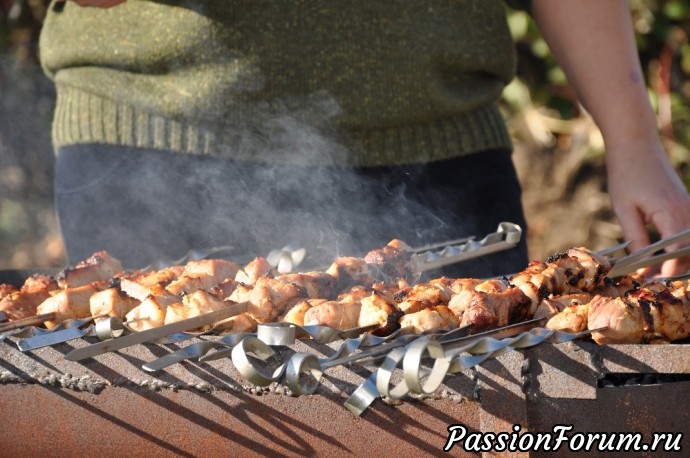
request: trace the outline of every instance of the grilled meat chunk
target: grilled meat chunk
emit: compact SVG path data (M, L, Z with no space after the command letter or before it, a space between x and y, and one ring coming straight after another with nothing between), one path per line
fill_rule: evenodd
M199 290L209 290L219 283L227 279L234 279L240 267L232 261L219 259L203 259L205 260L191 261L184 266L184 272L176 279L169 283L165 288L171 293L179 296Z
M376 277L380 280L389 281L401 278L414 282L419 279L420 275L419 267L416 262L411 247L402 241L395 239L382 248L370 251L363 260L370 265L374 270Z
M155 271L147 272L137 272L123 275L120 279L120 288L129 296L142 301L151 296L158 296L170 294L165 288L173 281L177 279L184 271L184 266L175 265Z
M303 299L288 307L281 317L277 321L282 322L291 323L300 326L304 326L304 320L306 312L314 305L317 305L327 301L324 299Z
M415 333L420 333L433 330L452 329L457 328L460 322L451 310L447 306L441 305L423 309L417 312L403 315L399 320L401 328L411 327Z
M584 304L574 304L565 306L561 311L550 318L546 324L546 328L560 330L565 332L578 333L587 329L588 317L590 304L589 302Z
M277 272L268 262L266 258L262 257L256 257L242 269L238 271L235 277L235 281L249 285L255 284L258 279L262 277L275 277Z
M150 296L143 301L127 313L125 317L129 327L136 331L142 331L164 325L168 305L172 305L165 302L154 296Z
M226 308L233 302L220 300L208 292L202 290L198 290L186 295L182 299L182 303L171 304L167 307L165 315L164 324L168 324L199 316L218 310ZM212 328L216 324L195 330L198 332L203 332Z
M90 316L90 297L102 289L107 285L98 282L94 282L86 285L60 290L50 297L42 302L36 309L36 314L42 314L55 313L54 319L45 322L46 327L51 328L68 319L85 318Z
M437 283L429 283L417 284L411 287L400 290L394 297L398 302L398 308L405 313L414 313L429 307L434 307L438 305L447 305L452 297L452 289L439 282Z
M37 274L27 278L19 290L10 293L0 300L0 310L6 313L9 320L16 320L33 316L37 314L37 307L44 301L50 297L52 292L59 289L57 282L52 276Z
M526 320L531 316L530 311L532 302L519 288L510 288L500 293L492 294L479 291L475 292L469 306L459 319L461 327L472 325L473 332L477 332L490 329L494 327L500 327Z
M304 289L304 294L306 297L315 298L334 299L337 295L336 288L336 279L330 274L323 272L309 272L305 273L301 273L283 274L275 277L276 280L292 284Z
M73 288L86 285L97 281L108 280L115 276L123 271L123 267L119 260L111 256L105 251L100 251L95 253L90 257L71 268L66 269L56 276L57 281L60 288Z
M257 280L256 284L252 287L240 284L231 295L228 299L237 302L249 302L247 313L255 320L259 323L265 323L273 321L279 317L291 301L304 297L303 291L298 286L275 279L262 277Z
M549 319L563 311L567 307L589 303L593 296L585 293L581 293L579 294L571 294L544 299L539 305L532 319Z
M304 316L304 325L319 325L328 326L340 330L344 330L358 327L360 312L362 306L361 302L326 301L307 310Z
M124 319L126 314L142 302L130 297L119 288L113 287L100 291L96 292L90 296L89 303L90 315L94 317L100 317L109 316Z
M339 257L329 267L326 272L335 279L335 288L339 291L343 291L355 285L370 285L375 281L369 265L364 259L352 257Z

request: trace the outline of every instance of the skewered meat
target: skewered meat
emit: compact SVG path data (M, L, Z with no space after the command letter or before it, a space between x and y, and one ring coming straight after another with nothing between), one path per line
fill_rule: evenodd
M207 291L215 296L221 299L225 299L229 297L235 290L239 284L238 282L232 279L228 278L217 284Z
M211 260L194 261L153 272L113 272L115 261L102 251L71 269L66 269L61 277L62 284L78 284L89 278L102 278L106 273L119 282L120 290L113 282L95 281L82 286L59 289L56 280L37 282L37 294L43 294L42 311L54 311L57 315L51 326L63 319L105 314L124 317L133 329L142 330L225 307L230 303L248 302L247 312L227 320L213 329L236 332L251 330L258 324L280 320L304 325L319 324L341 329L373 325L389 331L399 326L409 326L418 331L447 326L472 325L474 332L514 323L528 318L553 315L552 324L562 321L561 325L573 330L597 316L593 313L601 306L600 316L617 316L610 300L593 307L589 298L597 294L622 296L623 302L643 310L650 298L635 299L644 278L624 276L611 280L604 278L611 266L606 260L582 248L572 248L543 262L531 262L526 269L510 278L485 280L438 278L422 284L410 284L418 274L411 250L402 242L395 240L382 249L369 252L365 258L344 257L336 259L326 271L278 275L263 258L256 258L242 269L231 261ZM687 306L670 310L654 305L648 312L625 318L628 322L638 322L647 316L648 325L643 338L673 338L689 331L690 324L661 329L662 322L690 323ZM684 286L676 285L669 297L683 304L688 302ZM0 303L0 307L18 294L27 294L31 288L28 282L19 292L11 292ZM661 287L652 287L645 294L654 296L656 305L660 300ZM29 308L11 304L18 313ZM620 325L622 332L633 332Z
M456 279L451 282L449 286L453 294L448 303L450 310L461 320L465 313L472 305L475 294L478 292L489 294L495 294L506 290L509 287L505 281L494 279L485 281L477 279L470 278L468 279Z
M592 290L592 294L610 297L621 297L627 292L640 287L647 282L644 276L636 274L634 275L626 275L613 278L613 279L606 277L603 282Z
M16 320L37 315L37 308L42 302L50 297L52 292L59 289L57 282L52 276L37 274L27 278L21 288L7 295L0 300L0 311L4 311L7 315L9 320Z
M329 267L326 272L335 279L335 286L336 290L341 291L351 287L353 285L371 285L375 280L368 263L364 259L352 257L342 257L335 260Z
M690 334L690 303L687 296L687 287L683 285L672 289L658 282L653 282L643 287L629 291L621 297L609 297L597 295L588 303L577 306L567 307L560 313L551 318L546 324L546 328L580 332L587 329L607 328L592 333L592 337L598 344L625 343L640 343L658 340L671 341L687 338Z
M418 266L415 261L411 247L401 240L395 239L382 248L370 251L364 258L365 262L375 269L375 274L378 279L386 281L390 281L401 278L414 283L420 276L420 271Z
M219 259L203 259L205 260L192 261L188 262L185 266L182 274L165 287L171 293L178 296L200 290L207 290L212 288L219 283L227 279L234 279L240 267L232 261Z
M531 315L530 313L532 302L519 288L511 288L502 292L494 294L476 291L473 296L470 305L461 317L460 326L467 326L471 325L473 333L489 329L493 327L500 327L528 319Z
M360 312L362 306L361 302L353 301L354 302L342 301L326 301L307 310L304 316L304 325L320 325L332 327L332 328L342 330L358 327Z
M601 283L611 266L607 259L583 248L570 248L566 252L549 257L546 262L533 262L528 265L527 269L510 278L511 284L519 288L532 302L531 314L534 314L539 303L551 295L558 295L582 292L590 292Z
M89 305L90 315L94 317L100 317L109 316L124 319L125 315L135 307L140 304L139 300L130 297L118 287L112 287L93 293L89 300Z
M304 326L304 318L307 311L313 306L318 305L327 301L324 299L304 299L299 301L287 308L283 315L277 321L282 322L291 323L300 326Z
M598 343L637 343L659 339L666 341L672 341L686 338L690 333L688 325L690 318L690 305L686 297L675 297L669 289L653 288L658 285L653 284L647 287L632 291L621 298L610 299L596 298L590 303L588 327L594 329L608 325L608 329L593 333L592 338Z
M337 293L335 287L336 281L333 276L325 272L309 272L305 273L299 273L285 274L275 277L275 280L292 284L304 289L304 294L306 297L332 299L336 297Z
M164 288L184 273L184 266L175 265L155 271L147 272L137 272L123 275L120 279L120 288L130 297L143 301L149 296L159 296L171 294Z
M405 313L414 313L430 307L434 307L438 305L447 305L452 296L452 290L441 282L428 282L430 283L417 284L411 287L401 290L393 296L398 303L398 308Z
M5 297L11 294L19 291L19 289L15 286L10 284L4 283L5 284L0 284L0 300L1 300Z
M562 311L552 316L546 324L546 328L559 330L574 333L578 333L587 329L588 316L589 312L590 302L583 304L577 304L569 305L563 308Z
M400 319L399 323L402 328L411 327L415 333L420 333L433 330L457 328L461 324L456 316L447 306L440 305L429 308L425 308L417 312L403 315Z
M397 304L389 297L377 291L373 291L370 295L363 297L360 301L361 306L357 326L360 327L375 325L383 326L392 317L401 314Z
M219 299L207 292L202 290L198 290L184 296L181 303L172 304L167 307L164 320L164 324L168 324L198 316L228 307L232 302L227 302ZM210 329L210 325L206 328L197 330L200 332ZM221 323L216 323L217 327Z
M238 271L235 277L235 281L249 285L253 285L260 277L273 277L278 273L268 262L266 258L262 257L256 257L243 268Z
M288 305L289 301L304 297L303 292L299 287L292 284L283 282L272 278L262 277L257 280L256 284L252 287L240 284L228 299L235 302L249 302L247 312L257 323L267 323L273 321L279 317Z
M85 318L90 316L90 299L92 295L105 288L104 282L95 282L85 285L61 290L56 293L41 303L36 310L37 314L42 314L55 313L54 319L45 322L46 327L51 328L68 319Z
M590 302L593 296L586 293L581 293L577 294L571 294L544 299L539 305L532 319L548 319L562 312L567 307L581 305Z
M73 288L87 285L93 282L106 280L110 279L123 271L120 261L112 257L105 251L99 251L87 259L82 261L72 268L65 269L55 277L60 288Z
M125 315L126 321L129 327L136 331L142 331L164 325L167 307L170 305L154 296L150 296L135 307Z

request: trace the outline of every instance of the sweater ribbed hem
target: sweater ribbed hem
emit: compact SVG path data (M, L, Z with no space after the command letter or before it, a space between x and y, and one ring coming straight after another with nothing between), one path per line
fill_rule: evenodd
M107 144L169 151L185 154L217 156L252 162L339 166L350 165L365 167L402 165L437 161L488 150L511 148L511 141L501 114L496 106L485 106L464 114L409 126L374 130L352 130L346 133L348 140L332 140L311 132L306 137L297 135L291 140L274 143L265 143L265 138L252 139L250 130L243 132L227 128L208 128L140 111L128 105L72 88L59 86L52 132L54 148L78 144Z

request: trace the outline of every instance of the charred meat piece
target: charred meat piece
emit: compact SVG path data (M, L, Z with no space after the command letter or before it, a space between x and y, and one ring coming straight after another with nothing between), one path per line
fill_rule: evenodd
M532 300L532 315L541 301L552 295L558 295L583 292L590 292L602 283L604 277L611 267L607 259L584 248L570 248L566 252L549 257L546 263L536 262L530 263L529 267L511 278L510 282L522 290L525 295Z
M304 293L306 297L315 298L333 299L337 296L336 287L336 279L330 274L323 272L309 272L305 273L299 273L285 274L275 277L276 280L292 284L304 289Z
M355 285L370 285L375 281L369 265L364 259L352 257L339 257L329 267L326 272L335 279L335 287L337 291L343 291Z
M370 251L364 259L374 270L379 280L389 281L401 278L414 283L420 276L420 271L410 246L400 240L394 239L383 248Z

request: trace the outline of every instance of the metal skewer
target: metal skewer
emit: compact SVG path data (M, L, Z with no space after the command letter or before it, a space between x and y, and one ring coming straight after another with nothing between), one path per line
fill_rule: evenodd
M140 332L130 334L113 339L93 344L87 347L78 348L67 354L64 358L71 361L77 361L127 347L136 344L150 342L175 333L187 331L211 324L246 312L248 303L246 302L231 305L223 309L195 317Z
M670 245L676 244L690 240L690 229L685 230L651 244L631 254L612 260L613 266L607 275L608 278L629 274L641 268L657 265L667 260L684 256L690 254L690 247L681 248L667 253L662 253L655 256L650 256Z
M55 319L56 315L55 312L49 312L51 313L42 314L24 318L5 323L0 324L0 333L17 329L27 326L33 326L42 324L47 321L51 321Z

